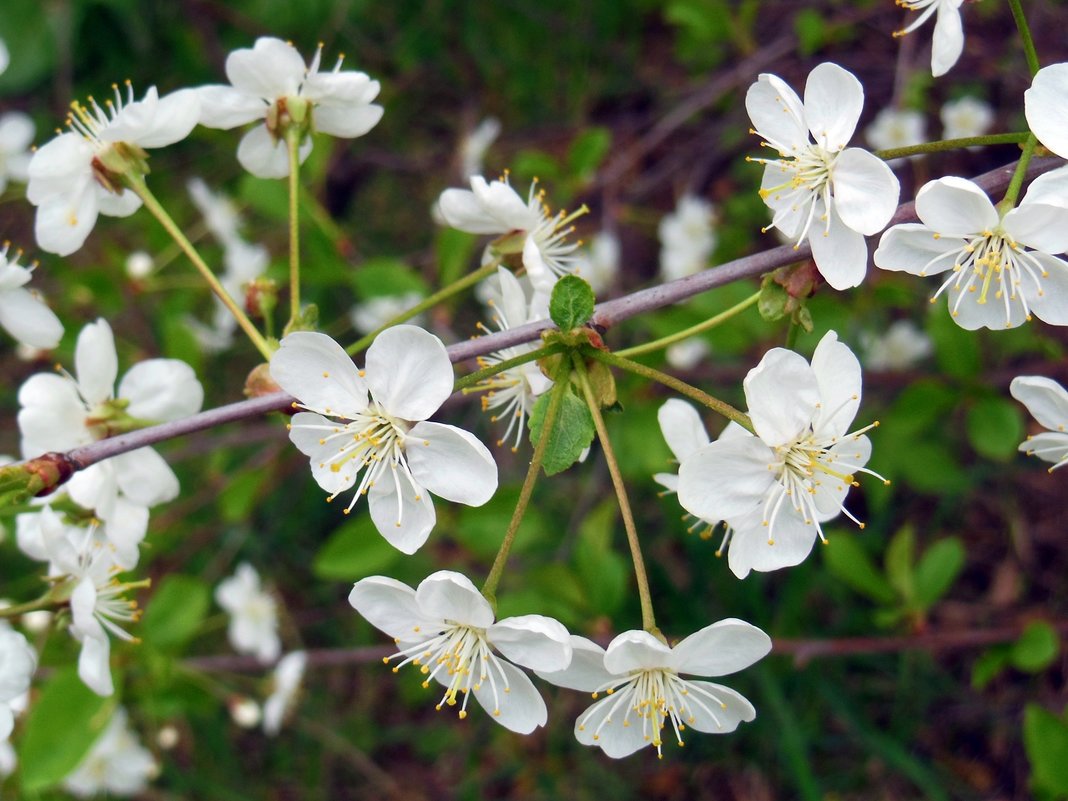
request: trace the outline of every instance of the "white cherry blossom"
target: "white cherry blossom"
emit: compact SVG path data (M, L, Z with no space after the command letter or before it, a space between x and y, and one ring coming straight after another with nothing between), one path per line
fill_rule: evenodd
M295 651L284 656L276 665L272 678L272 690L263 707L263 728L265 733L270 736L278 735L285 717L294 706L307 663L307 653L303 651Z
M932 301L945 293L953 320L965 329L1017 327L1034 315L1050 324L1068 325L1068 263L1052 254L1068 251L1068 206L1054 195L1061 192L1063 177L1051 172L1035 180L1020 205L1002 214L976 184L964 179L950 176L927 183L916 196L916 213L922 223L896 225L883 234L874 256L875 265L883 269L906 272L921 276L946 274Z
M298 154L302 164L313 148L309 132L316 131L340 138L356 138L369 132L382 118L383 107L372 103L379 93L380 84L362 72L341 70L343 55L331 71L320 71L321 45L309 65L291 44L273 37L261 37L249 48L235 50L227 57L225 69L231 85L204 86L197 90L201 102L200 123L210 128L229 129L260 120L264 121L246 133L239 144L238 159L242 166L254 175L265 178L281 178L289 175L290 169L285 133L287 125L297 126L303 132Z
M271 374L278 385L298 399L297 407L306 410L293 415L289 436L300 451L310 457L312 474L331 500L355 486L355 492L345 511L350 511L362 495L367 495L370 514L380 534L401 552L414 553L426 540L436 520L431 494L466 505L480 506L491 498L497 487L497 466L487 448L470 433L456 427L427 421L453 392L453 369L444 345L432 334L415 326L399 325L382 332L367 350L365 370L357 369L343 348L323 333L297 332L285 337L270 363Z
M28 690L37 665L37 655L22 634L7 627L6 622L0 625L0 742L6 741L12 731L14 718L13 706Z
M881 335L870 332L862 332L861 342L864 353L864 365L868 370L899 371L906 370L933 353L933 344L930 338L910 320L898 320L891 323Z
M947 101L939 112L943 127L943 138L948 139L976 137L988 133L995 120L994 110L987 102L972 96L965 96L955 100Z
M499 136L502 128L500 121L494 117L487 117L480 121L476 127L463 137L460 143L459 150L462 178L467 179L483 173L483 161L486 152Z
M842 514L858 522L843 506L849 488L856 485L856 473L875 474L865 468L872 448L864 433L873 425L849 432L860 403L861 373L857 359L832 330L825 335L816 348L811 364L798 354L778 347L769 351L742 382L755 435L738 426L729 427L719 439L682 458L678 482L679 502L688 512L706 521L726 521L730 528L728 554L730 568L741 579L751 570L766 571L798 564L806 558L817 537L823 539L822 524Z
M682 747L687 728L701 733L724 734L734 731L740 723L755 720L756 711L745 697L724 685L683 677L688 676L722 676L737 672L762 659L771 649L771 639L761 630L740 620L725 618L698 631L671 647L646 631L631 630L616 636L605 650L585 637L571 636L573 655L569 669L557 672L536 671L538 676L558 686L592 693L596 702L576 719L575 734L580 744L597 746L609 757L622 758L652 744L661 758L665 737L673 737Z
M605 229L592 236L589 245L575 252L574 273L589 283L595 294L599 297L613 286L620 271L621 253L621 245L617 235Z
M263 589L259 575L249 563L241 563L233 576L221 582L215 590L215 601L229 614L228 637L231 644L239 653L253 655L262 662L268 663L277 659L281 650L281 644L278 633L278 620L276 604L272 596Z
M887 150L921 144L927 141L926 126L926 118L921 112L911 109L886 108L880 111L865 130L865 138L876 150ZM894 167L903 160L895 159L888 163Z
M931 66L932 76L939 77L946 73L955 65L963 50L964 36L960 10L963 0L897 0L898 4L909 10L921 12L905 29L893 32L895 37L903 36L914 31L926 22L932 15L936 15L936 19L932 45Z
M769 228L777 228L798 246L807 239L818 270L834 289L843 289L859 285L865 276L868 254L864 236L876 234L889 222L897 206L900 184L886 163L861 148L846 148L861 115L864 99L863 87L853 75L834 63L825 63L814 68L807 79L804 102L778 76L762 73L746 94L746 108L763 145L778 152L780 159L751 159L765 165L760 195L775 214Z
M200 109L195 90L182 90L160 97L155 87L150 87L141 101L134 100L132 87L127 83L127 98L123 98L118 87L114 88L114 100L107 100L102 108L91 97L87 106L76 102L68 121L71 132L61 134L35 152L28 168L27 200L38 207L35 225L36 238L41 249L63 256L73 253L83 245L100 214L123 217L133 214L141 205L141 199L124 185L124 175L130 172L147 173L145 149L157 148L172 144L186 137L196 124Z
M570 665L572 650L567 630L555 619L537 615L516 616L494 622L493 608L465 575L442 569L423 580L415 590L389 577L373 576L355 583L348 601L371 624L396 640L399 652L383 660L386 664L399 659L392 671L397 672L405 665L414 664L425 677L424 688L434 679L446 688L436 708L459 706L458 716L465 719L471 695L503 727L524 735L545 724L548 712L543 700L529 678L516 665L539 671L560 671Z
M714 211L712 204L705 199L691 194L686 194L679 198L675 210L661 219L658 228L658 235L661 246L660 257L660 275L666 281L671 281L694 274L709 267L709 261L715 248L717 239L713 225Z
M9 244L4 244L0 249L0 325L21 344L40 349L51 349L57 346L64 332L63 326L56 315L40 299L37 295L24 287L30 281L35 264L25 268L18 263L21 253L17 251L9 257Z
M107 726L78 767L63 780L63 788L78 798L89 798L105 792L108 796L131 796L140 794L158 773L158 767L151 753L141 745L140 741L130 727L126 710L120 707L112 716Z
M31 117L21 112L8 112L0 116L0 195L4 192L10 180L25 184L28 178L28 168L32 154L30 150L35 134L35 127Z
M350 311L349 318L355 330L363 335L369 334L419 303L425 298L420 292L412 292L372 297L355 304ZM408 324L420 326L425 316L420 314L409 319Z
M1068 392L1057 382L1043 376L1018 376L1010 383L1010 392L1014 398L1024 405L1039 424L1048 430L1028 437L1019 447L1020 451L1052 463L1051 472L1065 464L1068 459Z

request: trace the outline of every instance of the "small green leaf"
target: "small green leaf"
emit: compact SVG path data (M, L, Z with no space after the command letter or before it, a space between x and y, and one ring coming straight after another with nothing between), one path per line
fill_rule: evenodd
M992 680L1002 673L1009 663L1010 649L1004 646L998 646L985 652L977 659L972 668L971 684L974 689L981 690L987 686Z
M764 320L771 322L778 321L786 315L786 311L790 298L784 287L771 280L765 280L761 287L760 296L757 304L759 313Z
M1016 642L1011 646L1010 661L1014 667L1024 672L1037 673L1049 667L1059 655L1060 643L1058 634L1048 623L1041 621L1031 621L1024 630Z
M588 321L593 314L595 303L595 296L589 284L578 276L568 275L560 279L554 286L550 300L550 317L560 330L565 332L582 325Z
M172 574L162 580L146 607L141 624L141 635L147 644L163 649L178 649L195 635L207 614L210 604L210 588L202 581L194 577L180 574Z
M979 455L992 460L1004 461L1014 457L1024 434L1023 419L1017 404L998 397L990 397L978 400L968 410L966 418L966 428L969 442Z
M78 676L76 668L72 666L58 671L52 676L31 708L26 722L19 752L21 786L26 793L33 793L57 784L78 766L109 721L119 702L117 696L105 698L98 696L86 687Z
M467 272L478 238L474 235L444 226L439 228L435 242L435 249L438 267L438 275L439 283L444 286L455 282Z
M401 554L378 533L370 516L366 514L352 515L342 525L338 527L316 554L312 567L314 574L322 580L352 581L382 572L401 559Z
M915 597L914 571L915 551L915 532L911 526L907 525L901 528L892 538L887 548L884 561L888 579L901 598L910 603Z
M581 181L586 181L594 174L611 149L612 137L611 133L608 129L601 127L592 127L580 133L572 143L568 151L567 161L570 174Z
M828 568L832 574L859 593L878 603L885 604L893 603L896 598L894 590L878 570L869 556L854 537L843 535L830 538L826 547L821 549Z
M958 538L950 537L935 542L924 552L914 573L915 599L921 609L927 610L946 593L963 568L965 561L965 547Z
M1032 769L1031 784L1034 789L1061 798L1068 795L1068 725L1063 718L1053 714L1036 704L1028 704L1025 709L1023 730L1026 753Z
M411 267L401 260L390 258L376 258L364 262L351 273L351 282L357 294L362 301L371 298L396 296L412 293L422 295L428 294L427 282Z
M543 458L543 468L547 477L559 473L578 461L582 453L592 442L596 432L590 411L586 404L568 388L564 392ZM529 422L531 443L535 448L541 434L542 422L552 393L545 393L538 400L532 410Z
M581 524L578 541L575 548L574 559L577 574L587 594L590 609L595 612L608 615L618 610L625 597L627 578L629 573L627 561L612 548L613 531L619 520L619 509L614 499L603 502L590 513Z
M822 16L817 10L807 8L794 15L794 28L799 44L799 50L805 57L810 57L823 46L827 38L827 28Z
M977 375L982 367L980 339L975 332L965 330L955 322L943 302L939 302L933 310L928 323L928 332L935 345L937 362L941 372L957 378L969 378Z

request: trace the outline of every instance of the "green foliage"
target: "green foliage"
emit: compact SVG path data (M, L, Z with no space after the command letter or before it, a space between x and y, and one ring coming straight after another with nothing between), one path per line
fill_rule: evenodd
M1018 404L1006 398L996 397L980 398L968 409L966 419L966 430L970 444L981 456L987 459L1004 462L1016 454L1017 447L1024 437L1024 428L1022 414Z
M977 659L973 666L971 679L973 688L983 689L1010 667L1025 673L1037 674L1051 667L1060 654L1061 648L1060 638L1056 630L1049 624L1043 621L1031 621L1025 628L1015 642L990 648Z
M617 545L613 543L613 532L620 523L618 506L614 500L605 500L587 516L581 525L574 555L576 573L585 590L586 605L594 614L611 615L619 610L625 598L630 567L629 561L620 554Z
M337 528L327 541L317 551L312 566L313 573L321 579L331 581L355 581L370 575L388 572L403 556L379 534L369 516L365 514L355 514L345 518L345 522Z
M211 597L211 590L201 579L183 574L173 574L165 577L156 589L145 609L141 622L140 632L145 645L169 651L180 651L199 630L209 610Z
M574 275L568 275L557 281L552 290L549 309L551 318L561 331L566 332L586 323L594 313L595 297L592 289L586 281Z
M543 470L548 477L565 470L578 461L583 451L590 446L596 433L592 416L585 402L568 387L563 392L543 458ZM529 423L531 445L535 448L541 435L542 424L552 393L546 393L537 400L531 412Z
M409 266L400 260L387 257L366 260L350 273L352 285L360 299L394 296L408 293L429 294L427 282ZM453 239L453 246L458 243Z
M1023 729L1026 751L1031 767L1031 785L1040 799L1063 799L1068 797L1068 714L1055 715L1036 704L1030 703L1025 707Z

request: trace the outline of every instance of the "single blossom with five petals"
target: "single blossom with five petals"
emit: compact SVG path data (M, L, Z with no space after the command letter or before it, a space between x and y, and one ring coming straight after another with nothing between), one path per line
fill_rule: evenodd
M771 349L745 379L743 385L755 435L736 425L729 432L683 459L679 469L678 490L680 504L692 514L707 521L725 520L731 529L728 554L731 570L742 579L752 570L767 571L798 564L806 558L817 537L823 539L822 524L842 514L857 521L843 506L849 488L856 485L855 473L877 475L864 467L870 457L871 445L864 433L875 424L849 432L860 403L861 372L858 360L833 331L825 335L816 348L811 364L798 354L782 348Z
M779 159L750 159L766 165L759 194L774 213L771 226L800 245L807 237L817 269L834 289L843 289L859 285L865 276L868 254L864 237L877 233L889 222L897 206L900 183L883 160L860 148L847 148L863 110L864 89L853 74L833 63L822 63L812 70L806 83L804 103L788 85L775 75L762 73L746 94L746 107L756 132L763 140L762 144L778 152Z
M280 387L296 397L302 410L292 417L290 439L310 459L313 477L330 495L328 500L353 487L357 489L345 512L350 511L361 495L367 495L371 517L382 536L404 553L414 553L426 540L436 520L430 493L454 502L481 507L497 489L497 466L488 449L470 433L456 427L427 421L453 392L453 369L444 346L436 336L415 326L399 325L382 332L367 350L365 369L357 369L343 348L325 334L298 331L285 337L270 363L271 375Z
M952 175L927 183L916 196L916 212L922 223L897 224L884 233L874 255L874 263L881 268L923 276L947 274L931 301L946 293L953 320L966 330L1015 328L1035 315L1049 324L1068 325L1068 262L1051 254L1068 251L1068 199L1064 190L1068 175L1060 170L1036 178L1020 205L1002 214L977 184Z
M309 65L291 44L273 37L261 37L249 48L238 49L228 55L225 67L231 85L209 85L196 90L201 101L200 124L213 128L229 129L260 120L264 121L245 134L238 147L238 160L251 174L265 178L281 178L289 175L290 167L285 137L287 126L296 126L301 133L299 159L302 164L312 149L311 130L342 138L356 138L369 132L382 118L383 108L374 103L381 85L362 72L341 70L343 55L331 71L320 71L321 45Z
M581 744L599 746L608 757L622 758L652 744L661 758L665 729L682 747L686 729L720 735L734 731L740 723L755 720L756 711L745 697L725 686L682 676L722 676L737 672L762 659L771 649L771 640L763 631L739 619L724 619L699 630L672 647L645 631L630 630L619 635L605 649L585 638L573 634L571 640L573 656L569 668L559 672L535 671L540 678L562 687L592 693L596 702L577 719L574 733Z
M373 576L355 583L348 600L358 613L397 642L399 653L383 659L386 664L400 658L393 672L410 663L418 667L425 677L424 688L434 679L446 687L437 709L459 705L459 718L465 718L471 695L502 726L524 735L545 724L548 715L545 703L529 678L514 665L551 673L566 669L571 662L572 648L569 634L561 622L539 615L512 616L495 622L493 609L467 577L453 571L441 570L424 579L415 590L389 577Z
M1031 414L1047 431L1028 436L1018 449L1028 455L1034 455L1054 465L1048 469L1050 473L1068 462L1068 393L1062 385L1051 379L1040 376L1020 376L1013 379L1010 385L1011 395L1026 407Z

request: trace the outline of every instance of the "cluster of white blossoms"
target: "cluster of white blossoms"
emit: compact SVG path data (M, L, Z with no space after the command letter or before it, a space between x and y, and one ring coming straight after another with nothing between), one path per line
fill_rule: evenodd
M661 247L660 256L660 275L666 282L692 275L707 268L716 244L716 237L713 225L715 213L711 203L704 199L691 194L685 194L678 200L675 211L662 218L658 226L658 235Z

